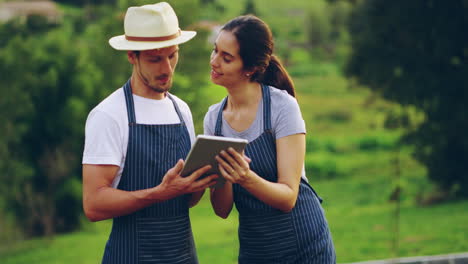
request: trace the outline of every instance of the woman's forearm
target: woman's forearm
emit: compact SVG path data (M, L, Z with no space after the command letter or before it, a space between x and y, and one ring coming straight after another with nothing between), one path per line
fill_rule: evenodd
M232 209L233 205L233 198L232 183L228 182L226 182L222 187L218 188L212 188L210 194L210 198L212 206L216 214L222 218L227 218L229 215Z
M289 212L294 208L297 198L298 192L298 188L294 188L286 183L276 182L271 182L264 179L260 177L252 171L249 172L253 174L249 179L250 180L242 184L243 187L258 199L267 204L271 206L284 212Z
M205 191L206 190L202 190L202 191L192 193L189 201L189 206L190 208L194 206L199 202L203 195Z

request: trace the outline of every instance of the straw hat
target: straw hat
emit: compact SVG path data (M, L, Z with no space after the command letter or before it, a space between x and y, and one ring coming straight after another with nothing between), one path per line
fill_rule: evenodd
M183 43L188 41L196 35L196 31L184 31L180 30L177 17L171 6L165 2L149 5L145 5L138 7L129 7L125 15L124 24L125 35L116 36L109 39L109 43L114 49L121 50L147 50L167 47Z

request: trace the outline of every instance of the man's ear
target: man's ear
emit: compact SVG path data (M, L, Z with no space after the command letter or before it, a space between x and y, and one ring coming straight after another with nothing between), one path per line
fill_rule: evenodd
M131 51L127 51L127 56L128 60L131 64L135 64L136 62L136 58L137 54L136 56L135 52Z

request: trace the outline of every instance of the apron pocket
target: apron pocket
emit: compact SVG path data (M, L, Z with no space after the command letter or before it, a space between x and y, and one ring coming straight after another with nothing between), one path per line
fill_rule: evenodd
M242 216L239 218L240 222L239 234L240 246L240 254L241 258L256 259L260 260L271 259L279 259L294 256L297 250L297 240L290 213L279 213L281 214L250 216Z
M188 215L160 218L141 218L137 219L138 252L138 258L141 263L190 263L190 261L194 255L194 252L192 246L192 235Z

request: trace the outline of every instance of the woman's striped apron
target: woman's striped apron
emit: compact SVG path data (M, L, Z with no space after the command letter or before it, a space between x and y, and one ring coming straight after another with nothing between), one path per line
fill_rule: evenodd
M180 263L198 263L195 250L189 217L188 195L184 195L162 202L155 204L129 215L114 218L111 233L105 249L102 263L109 264L163 263L175 264ZM189 135L177 104L169 94L181 123L177 124L153 125L137 124L136 120L132 92L129 80L124 87L129 125L129 134L127 154L124 169L117 189L132 191L154 187L160 184L166 172L175 165L180 158L185 159L191 147Z
M238 232L240 244L240 250L238 259L240 264L283 263L312 264L330 264L337 263L333 244L324 212L320 204L321 200L309 184L301 179L297 201L295 206L291 212L285 213L266 204L259 200L238 184L233 184L234 201L239 214L239 228ZM248 144L245 152L247 156L251 158L250 168L261 177L272 182L277 182L276 142L271 125L271 101L269 87L262 84L264 132L257 138ZM225 98L219 111L215 129L215 135L222 136L222 112L228 99Z

